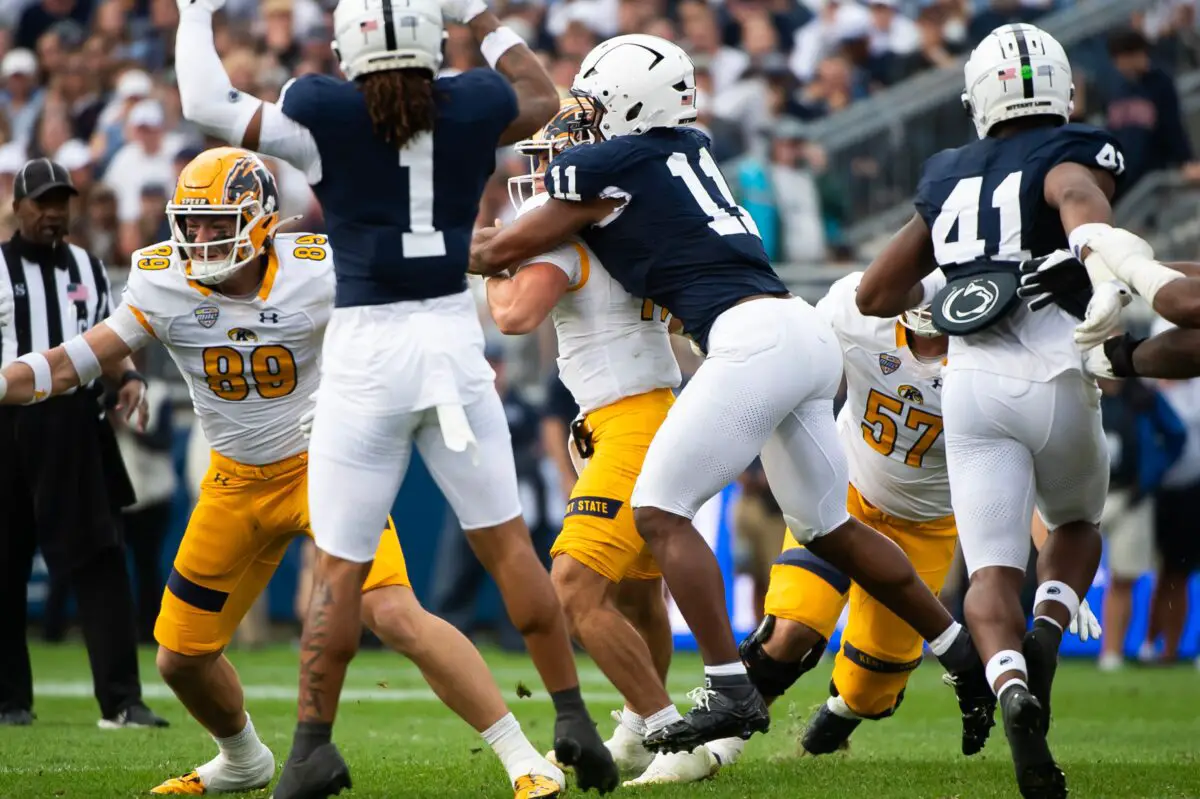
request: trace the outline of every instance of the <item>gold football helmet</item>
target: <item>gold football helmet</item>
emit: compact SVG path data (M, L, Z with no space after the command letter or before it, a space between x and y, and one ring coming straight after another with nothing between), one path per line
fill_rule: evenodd
M899 319L901 325L908 329L915 335L928 338L934 338L943 335L934 324L930 305L924 305L917 308L908 310L902 313Z
M218 283L265 253L280 222L278 193L274 177L256 154L239 148L222 147L204 151L183 168L167 212L174 242L180 253L180 265L187 277L207 285ZM221 231L216 238L201 242L195 241L195 227L207 216L210 222L228 222L228 233Z
M587 142L572 138L571 131L572 125L583 112L578 102L573 98L568 98L561 103L560 109L552 119L529 139L517 142L514 147L518 154L529 158L529 173L508 178L508 190L510 201L515 209L519 210L526 201L544 190L543 175L553 157L573 145Z

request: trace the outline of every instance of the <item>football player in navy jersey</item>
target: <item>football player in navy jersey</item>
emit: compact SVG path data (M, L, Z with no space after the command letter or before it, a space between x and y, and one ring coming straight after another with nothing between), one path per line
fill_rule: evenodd
M319 555L302 643L299 721L293 748L274 794L278 799L329 795L350 783L348 770L330 739L341 687L359 637L360 588L415 445L499 589L556 706L555 751L560 761L574 767L579 788L614 789L619 773L583 703L564 617L546 571L535 554L521 512L509 430L484 351L483 331L465 278L470 237L484 185L494 169L495 149L530 136L559 109L558 93L534 53L479 0L344 0L333 10L334 52L347 79L308 74L286 85L278 103L265 103L234 90L213 46L212 14L224 0L181 0L175 64L184 114L211 135L287 161L305 172L321 204L336 262L336 301L324 343L321 378L309 452L309 507ZM475 69L449 78L436 78L442 60L443 18L468 25L491 69ZM520 726L510 716L483 733L489 741L507 739ZM552 795L537 787L529 796Z
M1072 71L1063 47L1047 33L1027 23L998 27L978 45L965 65L964 103L977 127L979 141L934 155L923 167L916 194L916 214L869 267L858 289L857 304L864 313L885 317L932 300L936 324L952 335L942 396L948 469L961 546L971 579L964 612L1002 710L1019 788L1024 797L1064 797L1067 785L1047 746L1050 692L1061 635L1079 611L1080 599L1091 585L1102 552L1098 525L1108 489L1109 460L1100 418L1098 389L1075 341L1120 310L1129 293L1106 268L1144 252L1144 241L1110 225L1112 200L1121 186L1124 160L1115 138L1098 129L1069 123L1073 100ZM1016 300L1019 263L1052 255L1069 244L1099 278L1092 299L1065 291L1034 310ZM1034 626L1028 635L1019 597L1030 541L1028 521L1036 507L1051 533L1039 556ZM936 297L926 297L919 281L939 265L949 283Z
M714 738L747 737L768 727L768 711L739 657L726 610L722 580L715 556L690 521L699 507L740 474L760 452L773 491L793 531L818 554L836 564L922 634L959 681L965 720L964 749L980 747L990 723L982 711L990 696L970 640L917 577L910 563L892 542L847 515L848 468L836 435L832 406L841 376L841 353L832 329L806 301L790 295L771 267L752 219L736 204L709 151L707 136L685 126L696 120L694 67L682 49L658 37L626 34L599 45L584 59L572 89L583 110L575 136L595 143L572 147L553 160L543 182L552 199L506 228L479 230L472 246L472 271L489 275L546 251L577 231L626 290L668 310L707 356L652 441L632 496L635 519L699 645L705 663L706 682L687 718L665 719L647 734L645 746L660 751L688 751ZM754 668L786 669L788 665L759 661Z

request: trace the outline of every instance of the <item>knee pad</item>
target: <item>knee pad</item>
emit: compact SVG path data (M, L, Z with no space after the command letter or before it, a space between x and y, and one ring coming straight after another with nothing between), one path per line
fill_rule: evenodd
M775 617L768 615L754 632L739 645L739 654L746 668L750 680L765 699L773 699L782 695L804 674L818 664L827 644L827 640L823 638L798 662L781 662L768 655L763 648L763 643L769 640L775 624Z
M920 664L920 659L903 663L884 661L866 654L846 644L836 664L830 686L831 696L840 696L854 713L865 719L878 720L892 716L901 704L909 674Z

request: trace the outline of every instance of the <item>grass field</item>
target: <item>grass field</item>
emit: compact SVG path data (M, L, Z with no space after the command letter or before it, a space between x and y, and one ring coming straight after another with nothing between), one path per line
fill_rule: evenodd
M940 683L937 665L925 664L915 674L898 717L861 727L848 754L819 759L796 757L796 741L809 709L824 697L829 669L827 662L794 689L774 714L771 734L753 739L742 761L704 784L621 790L649 797L810 797L860 799L976 799L1017 796L1003 734L995 734L984 753L968 760L958 754L958 721L951 691ZM141 795L166 777L185 772L213 755L212 743L156 678L151 650L143 651L142 666L149 704L173 723L168 730L99 731L85 654L81 646L37 647L33 653L38 720L32 728L0 728L0 797L121 797ZM1070 781L1072 797L1123 799L1200 797L1200 675L1193 669L1130 669L1114 674L1099 674L1090 664L1066 661L1059 670L1051 744ZM352 768L355 797L512 797L501 768L476 734L434 700L411 665L387 653L364 652L352 667L335 737ZM287 754L293 725L296 661L291 649L277 648L232 655L247 688L249 706L259 732L281 760ZM528 659L489 653L496 676L527 732L538 746L549 746L553 713ZM581 663L585 695L606 736L612 730L608 714L621 701L590 663ZM678 699L699 680L700 663L693 655L679 655L673 669L672 692ZM516 698L518 683L533 689L533 698Z

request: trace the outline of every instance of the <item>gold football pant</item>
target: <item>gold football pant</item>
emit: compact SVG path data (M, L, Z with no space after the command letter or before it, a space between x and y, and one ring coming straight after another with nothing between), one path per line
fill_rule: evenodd
M630 499L651 441L675 400L672 391L664 388L623 399L586 415L584 425L589 433L593 451L577 481L568 503L562 530L551 550L552 557L566 554L615 583L627 577L634 579L653 579L662 576L635 524Z
M846 576L799 544L788 530L783 551L773 567L765 609L766 614L804 624L827 639L832 636L843 609L849 603L848 619L834 666L833 687L851 709L863 718L880 718L894 711L910 674L921 662L923 641L915 631ZM927 522L914 522L889 515L872 506L851 484L846 503L851 515L893 540L911 560L918 575L934 594L940 591L953 558L956 534L953 515Z
M165 648L184 655L200 655L218 651L228 645L240 621L270 581L292 539L298 534L311 535L307 497L307 456L306 452L263 467L239 464L215 452L170 574L155 628L155 639ZM362 590L392 585L409 586L405 563L393 523L389 521Z

